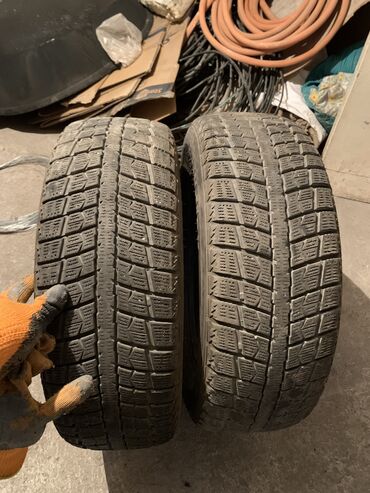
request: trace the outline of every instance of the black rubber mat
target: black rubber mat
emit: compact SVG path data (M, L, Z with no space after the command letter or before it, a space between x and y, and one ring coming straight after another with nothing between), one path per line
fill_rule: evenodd
M31 0L3 0L0 4L0 59L1 73L0 96L0 115L19 114L35 110L53 103L84 89L115 68L114 64L102 48L95 34L96 27L104 20L121 12L141 30L146 37L152 22L152 15L136 0Z

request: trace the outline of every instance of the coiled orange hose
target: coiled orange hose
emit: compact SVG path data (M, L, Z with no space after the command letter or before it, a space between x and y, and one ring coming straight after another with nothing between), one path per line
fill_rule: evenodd
M277 18L273 13L265 0L200 0L198 12L192 20L188 27L187 33L188 37L199 22L205 36L215 49L236 61L260 67L280 68L291 67L308 61L330 42L342 25L346 17L350 4L350 0L304 0L296 10L285 17ZM293 48L298 51L283 59L265 59L260 57L287 50L291 53ZM240 31L233 18L232 9L236 2L238 18L248 32ZM306 43L310 41L312 46L312 36L319 36L319 31L326 26L330 26L313 47L305 47ZM210 8L210 22L213 34L207 23L207 15Z

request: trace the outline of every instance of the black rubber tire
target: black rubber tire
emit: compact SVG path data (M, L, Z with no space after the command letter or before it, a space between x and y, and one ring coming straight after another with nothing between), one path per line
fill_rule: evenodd
M241 424L244 430L273 430L296 424L312 411L322 392L330 370L335 349L339 324L341 293L341 258L338 226L332 193L322 161L310 138L303 129L286 119L270 115L227 113L201 117L193 123L186 136L183 153L183 166L193 174L196 202L199 258L199 292L188 274L185 279L185 296L199 296L199 319L195 321L190 310L185 310L185 344L184 376L191 372L191 378L184 378L184 398L193 418L218 429L227 423ZM185 266L190 266L193 253L185 227ZM193 302L187 298L185 306L193 306Z
M54 151L43 190L37 243L36 274L37 294L57 283L66 284L70 295L69 306L50 331L57 337L56 349L51 356L56 368L43 374L43 385L47 397L78 376L88 373L94 377L95 390L92 396L72 413L57 420L56 426L61 436L73 445L93 449L114 449L147 447L165 442L174 435L181 402L183 297L181 201L178 160L174 140L167 127L159 123L130 118L94 118L69 125L61 135Z

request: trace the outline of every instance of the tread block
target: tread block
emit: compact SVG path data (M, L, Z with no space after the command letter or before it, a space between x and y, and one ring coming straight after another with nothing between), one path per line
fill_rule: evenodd
M67 283L71 281L76 281L80 279L85 276L95 273L95 256L96 256L94 251L90 251L82 254L78 257L72 257L68 258L64 261L63 270L61 276L61 283Z
M176 341L174 328L173 323L169 322L164 322L150 321L148 323L149 327L149 331L152 341L153 346L160 348L165 348L174 347Z
M72 161L72 157L70 155L66 155L66 157L55 159L52 161L47 171L46 183L53 180L57 180L64 177L67 173L70 165ZM74 146L74 142L72 140L72 147Z
M240 277L241 273L239 265L238 252L231 250L222 250L218 248L214 248L210 247L210 270L214 273L227 276Z
M86 278L68 285L68 291L70 299L70 304L73 306L80 304L84 304L93 301L95 297L96 284L96 280L94 274L93 276Z
M311 262L326 256L340 257L340 246L337 234L326 234L308 238L308 239L300 241L291 245L291 262L293 267L299 266L308 262Z
M161 269L166 269L173 270L177 267L179 259L177 255L173 252L165 250L162 250L158 248L151 248L148 256L149 260L149 265L154 268Z
M84 191L89 188L98 187L100 180L100 173L101 173L100 169L93 169L87 171L83 173L72 175L69 180L67 192L71 194Z
M150 265L148 260L147 249L146 245L131 241L130 239L123 238L119 236L117 239L117 251L119 259L121 259L136 264L148 266Z
M82 253L87 250L95 249L97 244L96 233L95 229L91 228L81 233L73 234L65 237L63 247L62 256L67 257L74 255L78 255Z
M97 150L93 151L91 149L88 153L78 154L72 157L71 171L72 173L76 173L88 170L93 168L100 167L102 164L103 154L102 150ZM98 138L98 136L95 137Z
M240 316L238 306L232 303L228 303L220 300L211 299L209 304L210 306L210 317L219 323L224 324L229 324L235 326L239 326L241 322L240 321Z
M213 348L210 348L209 359L208 363L213 371L219 375L222 375L234 377L238 374L236 369L234 356L217 350Z
M151 388L150 378L148 373L130 370L126 368L121 367L118 369L119 375L119 382L120 386L131 387L137 389L146 390Z
M76 193L72 195L67 198L67 202L66 213L77 212L89 208L91 208L98 205L99 192L97 188L93 188L80 193Z
M148 272L147 273L151 289L154 293L161 294L170 294L175 295L176 287L176 280L172 274L168 272L162 272L158 270L153 270Z
M152 317L156 320L168 320L173 319L176 308L173 298L154 295L150 295L119 286L117 289L117 304L118 310L124 313L128 312L133 315L147 318Z
M66 311L64 318L58 326L57 338L63 338L67 332L69 337L81 337L82 334L90 332L96 330L96 326L95 313L96 311L95 302L93 302L80 307Z
M207 372L207 382L210 386L210 387L223 393L233 395L233 379L223 375L214 372L210 367Z
M149 366L147 353L145 349L141 348L134 347L119 342L117 343L118 349L118 363L119 365L129 369L148 371L149 370Z
M176 239L171 231L152 226L148 226L140 222L131 221L123 217L118 227L118 234L123 238L129 239L139 243L143 243L161 248L173 249Z
M117 333L119 341L136 346L140 346L149 347L150 343L150 339L146 320L136 317L132 317L126 314L118 313L117 316Z
M340 282L341 274L341 266L340 259L335 258L333 259L327 259L320 262L316 262L297 269L293 270L292 275L292 296L298 296L306 292L310 291L333 284L336 284Z
M97 214L98 216L97 208L93 207L85 210L86 211L73 213L66 217L65 221L64 234L68 234L80 232L81 230L89 228L96 226L97 222Z
M39 225L38 234L38 238L39 242L46 240L58 238L62 235L62 233L64 226L65 219L62 216L61 218L49 220L44 222Z
M44 203L42 203L40 209L40 221L42 222L49 219L53 219L59 217L63 215L66 203L66 198L60 198Z
M168 372L170 373L151 373L151 380L153 389L171 388L175 386L175 376L173 372Z
M228 352L237 354L238 350L238 344L237 329L227 326L212 324L211 329L210 340L212 341L212 345L217 349Z
M137 289L145 291L149 291L148 275L147 271L144 267L136 266L132 266L130 263L119 260L117 262L117 279L120 284L124 286L128 287L132 289Z
M308 236L316 234L335 233L338 231L336 216L334 211L324 211L319 213L313 213L297 217L289 221L290 239L292 241L303 239Z
M61 278L62 266L59 262L52 262L41 266L37 269L36 276L36 281L38 286L43 288L47 287L52 286L59 283Z
M288 218L293 218L293 217L309 213L315 211L330 209L334 209L334 204L331 191L329 188L307 188L295 192L289 193L286 198L287 204Z
M329 186L329 181L326 173L324 169L302 169L300 170L292 171L284 174L282 177L283 181L284 191L287 193L295 190L298 188L307 188L311 186L315 187L324 186Z
M339 307L340 301L340 290L338 286L333 286L322 290L318 290L292 300L291 305L291 321L294 321L315 315L321 311Z
M38 262L42 262L46 258L51 261L59 259L61 255L63 247L63 241L62 237L57 239L39 244L37 248L37 258Z
M138 220L143 222L149 224L149 217L148 213L149 209L145 204L135 201L123 196L118 196L118 210L119 214L130 219L134 220Z
M96 344L96 338L95 334L90 334L79 338L81 339L67 341L62 343L58 344L51 357L63 360L64 364L75 364L86 359L90 359L95 357Z
M272 268L271 261L248 253L242 253L243 278L249 281L253 281L261 284L266 287L271 287L272 283Z
M258 362L241 357L238 357L237 360L238 378L243 381L251 382L257 385L263 385L265 380L266 369L266 365Z
M259 385L251 382L247 382L240 380L236 380L237 396L245 400L249 400L256 401L256 405L254 407L257 411L258 404L257 406L258 401L262 396L262 391Z
M216 246L223 247L221 246L229 247L242 248L242 249L258 253L264 256L271 257L270 237L266 234L250 228L239 226L215 223L209 226L209 234L211 242Z
M176 367L175 356L174 351L167 351L151 350L149 356L152 368L156 372L167 372L172 370Z

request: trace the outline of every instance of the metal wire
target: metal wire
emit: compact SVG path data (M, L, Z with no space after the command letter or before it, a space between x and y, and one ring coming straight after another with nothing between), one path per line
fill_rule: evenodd
M279 86L283 81L282 74L279 70L266 68L259 68L236 62L214 50L198 26L193 32L184 47L179 61L180 67L175 87L177 106L177 112L165 121L172 129L178 146L181 147L185 133L193 120L202 115L213 112L229 111L236 112L274 112L278 110L272 107L272 100Z
M36 226L38 222L39 213L36 211L11 219L0 219L0 234L5 234L26 231ZM33 155L31 156L20 156L4 163L0 164L0 171L20 165L37 165L47 168L50 159L45 156Z

